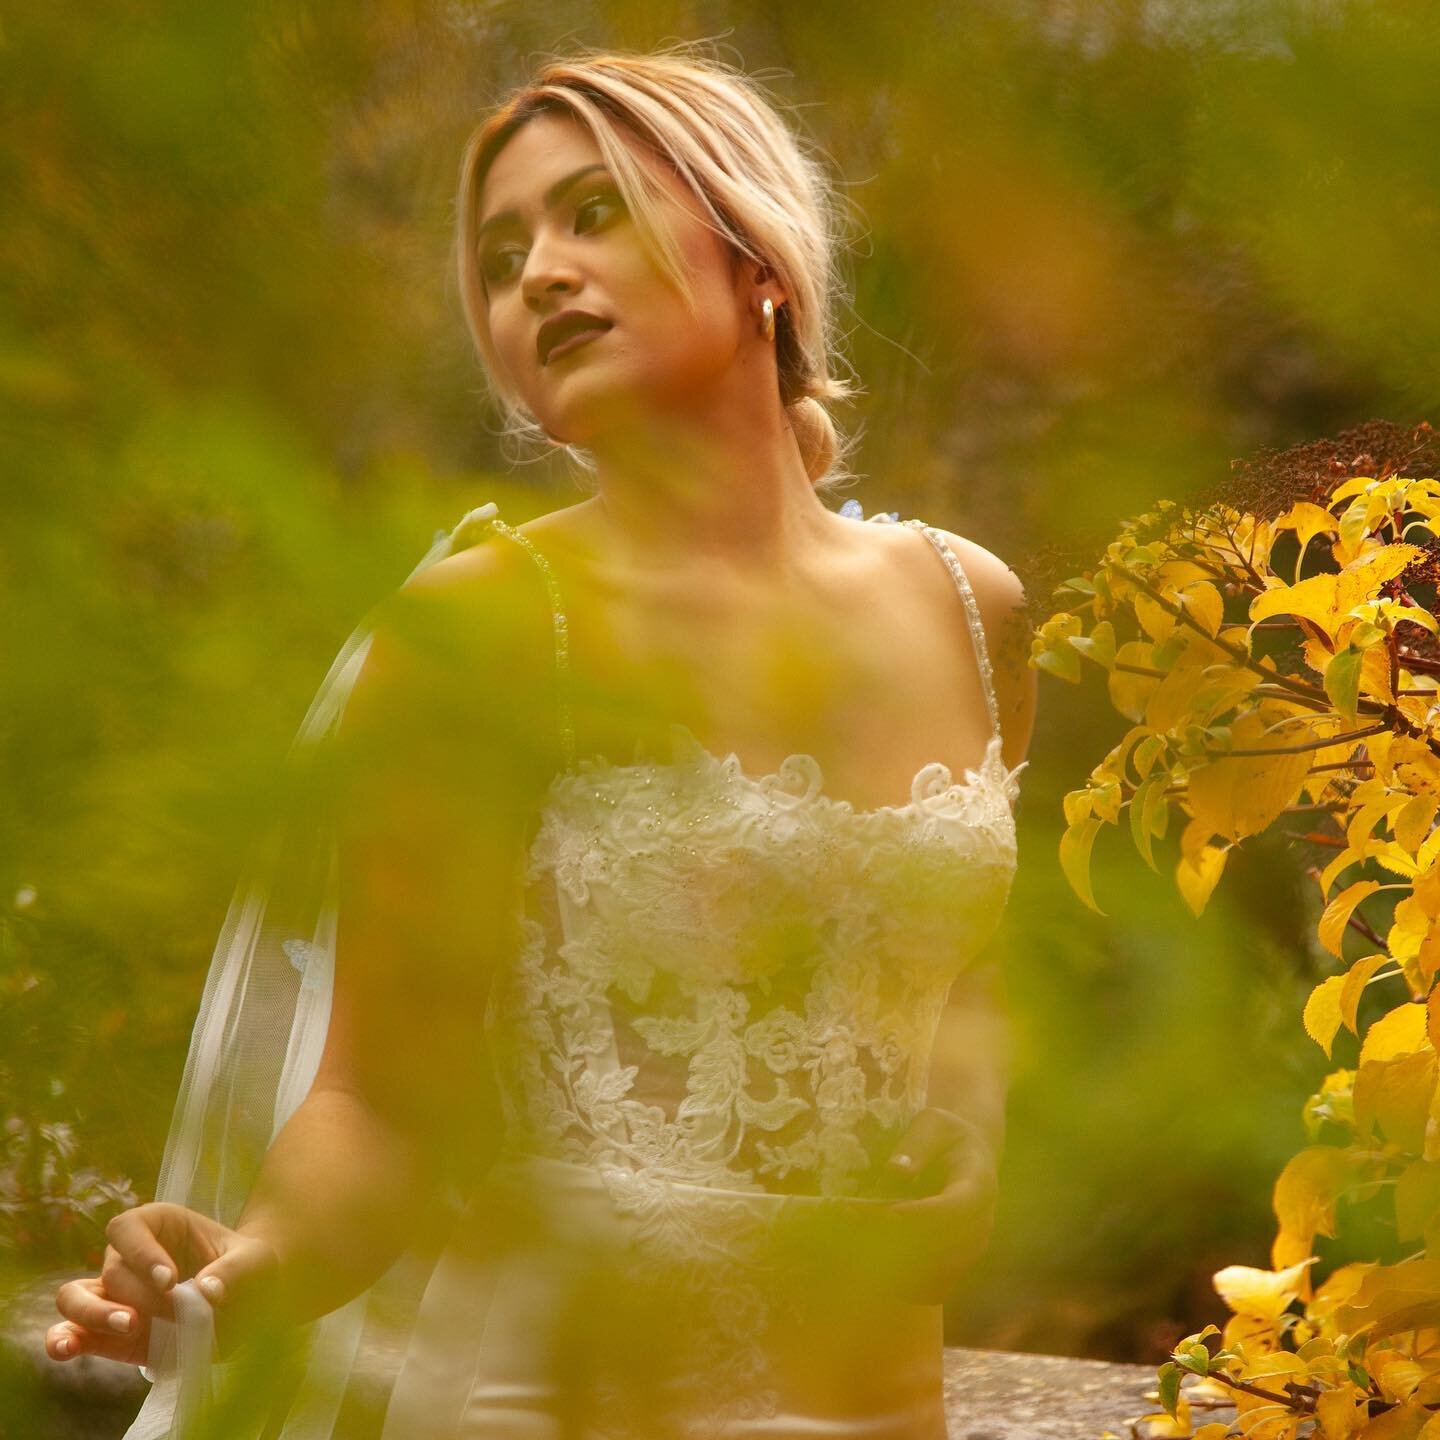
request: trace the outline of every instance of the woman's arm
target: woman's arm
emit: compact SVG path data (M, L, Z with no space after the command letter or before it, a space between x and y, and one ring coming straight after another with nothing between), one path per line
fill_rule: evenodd
M338 824L340 897L332 1012L324 1051L312 1089L270 1147L236 1230L178 1204L148 1204L123 1212L110 1222L102 1276L70 1280L56 1294L63 1321L47 1334L47 1349L58 1360L91 1353L134 1363L146 1357L151 1316L174 1317L170 1291L179 1280L195 1277L217 1309L216 1334L223 1350L250 1332L251 1323L311 1318L361 1292L438 1212L443 1181L465 1187L483 1173L500 1139L497 1102L482 1027L490 981L511 940L524 838L556 765L551 620L528 556L499 544L475 546L420 573L386 607L348 704L339 738L326 752Z
M966 969L953 983L937 1030L927 1093L928 1106L951 1112L968 1121L997 1163L1004 1144L1006 1098L1011 1050L1010 1032L999 964L992 959Z
M347 706L334 781L339 820L340 896L333 1010L325 1049L312 1091L272 1146L236 1229L270 1244L279 1258L286 1314L301 1319L332 1309L376 1279L431 1218L444 1181L478 1177L499 1146L500 1124L482 1021L492 977L510 942L524 835L553 761L553 708L547 673L551 658L538 576L516 575L511 559L488 544L417 576L389 609Z

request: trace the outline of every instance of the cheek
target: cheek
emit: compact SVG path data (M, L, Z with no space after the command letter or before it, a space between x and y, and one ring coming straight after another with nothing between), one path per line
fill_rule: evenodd
M692 308L676 293L668 288L640 316L627 337L632 363L647 371L665 389L665 381L677 386L719 373L732 365L740 336L732 297L703 288L698 290Z
M489 337L498 373L496 378L506 390L527 399L531 390L533 365L527 363L533 356L533 332L515 307L502 298L494 302L488 312Z

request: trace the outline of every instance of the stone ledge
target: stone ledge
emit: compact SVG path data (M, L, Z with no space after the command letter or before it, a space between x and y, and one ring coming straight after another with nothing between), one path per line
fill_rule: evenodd
M1144 1396L1155 1387L1155 1370L1151 1366L952 1347L945 1354L945 1396L950 1440L1096 1440L1106 1429L1124 1437L1131 1434L1131 1421L1158 1408ZM52 1361L44 1351L43 1335L55 1319L54 1292L67 1275L55 1275L28 1283L11 1293L0 1324L0 1374L26 1376L32 1393L46 1402L54 1440L119 1440L149 1388L136 1368L88 1356L64 1363ZM368 1332L360 1357L354 1397L344 1412L354 1419L345 1440L371 1440L400 1359L399 1348Z

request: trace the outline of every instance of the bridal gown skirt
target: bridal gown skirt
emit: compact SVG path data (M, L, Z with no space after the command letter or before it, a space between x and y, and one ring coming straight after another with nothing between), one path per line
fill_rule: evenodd
M430 1278L386 1416L382 1440L818 1440L944 1440L942 1307L911 1302L866 1279L884 1272L882 1201L786 1196L654 1181L628 1170L602 1171L570 1162L526 1156L502 1161L470 1206Z

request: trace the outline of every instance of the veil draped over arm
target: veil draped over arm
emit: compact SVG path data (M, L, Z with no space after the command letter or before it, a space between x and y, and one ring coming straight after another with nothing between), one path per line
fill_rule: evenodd
M163 1155L155 1199L200 1211L232 1228L241 1215L268 1147L311 1088L325 1044L331 1011L339 892L337 827L325 776L327 759L352 689L367 659L380 606L374 608L345 641L312 701L285 760L285 786L273 821L234 892L211 960ZM155 1317L144 1373L153 1385L125 1440L190 1437L230 1372L243 1358L215 1359L211 1308L193 1279L175 1286L175 1322ZM320 1440L331 1435L354 1361L372 1285L339 1308L293 1331L293 1348L304 1373L282 1430L265 1432L289 1440ZM405 583L438 561L477 542L496 513L494 502L470 510L450 532L440 531ZM256 1440L268 1423L263 1412L222 1430L235 1440Z

